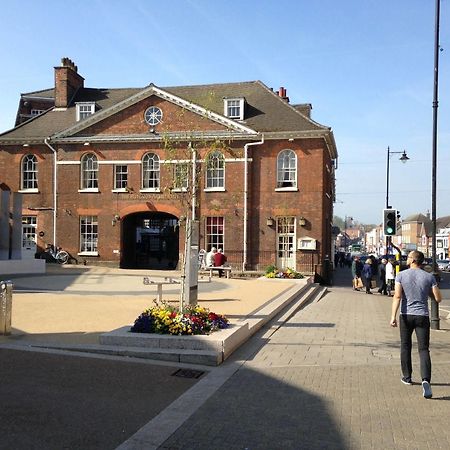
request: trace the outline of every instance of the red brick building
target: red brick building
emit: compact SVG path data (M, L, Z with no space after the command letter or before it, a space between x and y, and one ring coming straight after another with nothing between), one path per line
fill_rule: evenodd
M184 247L184 219L193 217L200 222L200 248L222 247L231 265L238 269L261 270L271 264L322 274L324 259L330 255L337 150L331 129L310 119L311 105L291 105L283 87L276 93L259 81L194 86L127 88L112 89L88 88L71 59L63 58L61 66L55 68L55 87L21 95L15 128L0 135L0 188L22 192L23 199L24 256L33 255L49 242L61 246L80 262L111 264L126 268L173 268L177 266Z

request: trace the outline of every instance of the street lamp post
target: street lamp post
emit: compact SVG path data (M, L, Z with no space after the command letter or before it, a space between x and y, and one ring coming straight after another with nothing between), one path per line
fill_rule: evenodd
M389 204L389 190L390 168L390 156L393 154L401 154L401 157L399 159L402 163L406 163L410 158L407 155L405 150L402 152L396 152L390 151L390 147L388 145L387 149L387 153L386 176L386 209L392 208ZM390 241L391 237L390 236L386 236L386 254L388 253L388 249L390 245Z
M351 221L353 221L353 217L352 217L345 215L344 224L344 252L347 253L347 225L348 219Z
M387 154L386 185L386 209L392 208L389 204L389 185L390 163L390 156L393 154L399 154L403 155L398 159L403 163L405 163L410 159L407 155L405 150L402 152L396 152L390 151L389 145L387 148Z
M432 265L433 273L437 274L436 251L436 197L437 175L437 136L438 88L439 56L440 49L439 38L440 8L440 0L436 0L435 15L435 35L434 58L434 78L433 101L433 128L432 151L432 205L431 209L432 231ZM432 297L431 304L431 309L430 313L431 317L430 323L431 329L440 330L439 306L437 302Z

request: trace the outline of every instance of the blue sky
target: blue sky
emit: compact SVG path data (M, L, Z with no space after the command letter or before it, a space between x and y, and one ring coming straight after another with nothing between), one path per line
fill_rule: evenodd
M435 2L431 0L258 0L174 0L170 1L130 0L126 2L116 0L42 1L25 0L2 3L0 94L0 131L13 127L20 93L53 87L53 69L65 55L75 61L87 87L141 87L152 82L159 86L259 80L276 90L284 85L292 103L312 103L312 119L333 128L339 154L335 215L350 216L363 223L381 223L386 193L386 168L387 146L394 152L406 150L411 159L403 166L393 154L390 166L390 202L404 217L431 209L432 102L433 88ZM441 44L440 63L437 216L450 215L450 155L450 91L449 87L450 23L450 0L441 0Z

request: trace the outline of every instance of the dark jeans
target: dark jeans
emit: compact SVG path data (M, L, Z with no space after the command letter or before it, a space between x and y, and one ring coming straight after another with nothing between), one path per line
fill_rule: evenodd
M380 279L380 283L381 285L379 289L378 288L378 292L384 295L387 295L387 285L385 279Z
M406 378L411 378L412 372L412 362L411 358L412 342L412 334L415 330L417 341L420 360L420 368L422 381L423 380L431 381L431 360L429 352L430 328L430 321L428 316L410 315L404 315L400 314L399 318L401 345L401 365L403 376Z
M372 279L370 276L370 278L364 277L364 283L366 291L366 292L370 292L371 287L371 283Z

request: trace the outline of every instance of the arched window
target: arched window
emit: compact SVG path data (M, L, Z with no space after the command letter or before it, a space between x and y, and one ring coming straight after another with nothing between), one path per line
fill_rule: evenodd
M29 154L24 156L22 160L21 171L21 189L25 190L36 189L38 188L37 177L37 159L35 155Z
M297 188L297 158L295 153L291 150L287 149L282 151L278 154L277 161L277 188Z
M89 153L84 155L81 160L81 189L98 189L98 162L97 157L93 154Z
M148 153L143 157L142 164L142 189L159 190L160 184L160 164L158 155L152 153Z
M225 161L224 157L222 153L218 151L212 151L208 156L206 160L206 188L214 189L215 188L225 188Z

